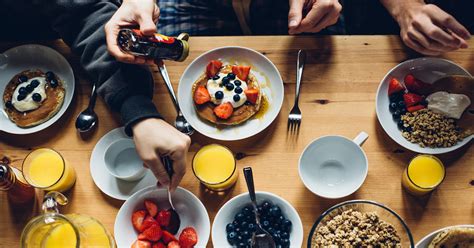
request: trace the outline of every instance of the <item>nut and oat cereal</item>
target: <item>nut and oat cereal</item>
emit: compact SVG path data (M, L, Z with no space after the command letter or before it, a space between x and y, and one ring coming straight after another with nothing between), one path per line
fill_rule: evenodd
M338 247L401 247L400 239L393 225L380 219L378 215L374 212L364 213L359 212L352 209L348 209L340 214L335 216L330 220L316 230L312 237L312 248L329 247L333 248Z
M468 136L465 132L463 132L457 127L454 119L448 118L438 113L436 113L428 109L424 109L411 113L408 112L400 117L404 124L405 127L409 127L409 131L403 131L401 135L411 142L418 144L422 147L429 147L433 148L440 147L450 147L455 145L459 141Z

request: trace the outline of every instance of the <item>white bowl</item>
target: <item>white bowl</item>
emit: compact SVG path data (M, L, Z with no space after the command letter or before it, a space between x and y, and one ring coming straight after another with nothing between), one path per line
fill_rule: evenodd
M326 198L341 198L351 194L361 187L368 173L368 161L366 155L360 146L369 136L364 132L362 132L353 140L340 136L324 136L312 141L304 150L299 159L299 174L301 179L308 190L319 196Z
M117 245L117 247L130 247L133 242L137 239L138 234L133 227L131 221L131 217L134 212L141 209L145 209L144 202L147 199L153 199L157 204L160 209L166 209L170 208L167 191L166 189L159 189L155 186L150 186L139 191L132 195L121 207L116 217L114 227L114 234ZM178 187L176 191L172 195L173 203L180 218L181 224L177 234L179 235L185 227L191 226L196 230L198 237L198 242L195 247L206 247L209 238L210 230L210 221L206 209L200 200L193 194L184 188Z
M25 70L32 69L41 69L43 72L52 71L65 83L65 96L63 104L60 109L55 115L45 122L36 126L27 128L21 128L15 125L8 117L4 110L5 107L2 99L0 102L0 130L12 134L31 134L42 130L50 126L54 123L64 114L71 102L74 94L75 86L75 78L71 67L67 60L59 53L53 49L42 45L29 44L12 48L0 55L0 95L3 100L3 94L6 86L13 76Z
M256 51L248 48L240 47L221 47L209 51L201 55L191 62L182 75L180 81L178 88L178 101L182 112L184 116L195 130L208 137L218 140L224 140L228 141L244 139L259 133L269 126L279 114L283 102L284 92L283 81L276 67L267 57ZM225 64L251 65L251 71L256 77L260 84L262 91L269 101L269 107L261 118L252 118L239 125L222 128L217 128L214 124L200 118L195 109L192 93L192 87L194 83L205 71L206 65L212 60L220 59Z
M137 154L133 140L129 138L123 138L115 141L108 146L104 154L104 162L106 167L110 174L119 179L127 181L135 181L141 179L146 174L146 169L143 165L142 161Z
M388 88L389 82L392 77L402 80L406 74L411 73L416 77L427 83L432 83L441 78L451 75L459 75L472 77L470 73L460 66L448 60L437 58L417 58L419 59L408 60L399 64L387 73L379 85L376 98L376 111L378 119L382 127L390 137L390 138L403 147L414 152L428 154L440 154L449 152L457 149L469 143L474 137L474 135L465 138L452 147L442 148L437 148L421 147L417 144L412 143L405 139L398 128L397 123L393 120L392 115L389 110L389 105Z
M465 225L461 225L451 226L439 229L427 235L420 240L415 246L415 248L427 248L431 242L435 237L437 234L447 229L456 228L456 227L469 228L473 228L474 230L474 225L471 225L467 224Z
M234 220L234 216L245 206L248 206L251 202L250 198L248 193L243 193L233 198L223 205L216 215L212 227L212 239L213 247L217 247L221 248L228 247L233 247L227 242L226 225ZM303 239L303 228L301 220L297 212L289 202L282 198L274 194L268 192L256 191L257 204L259 204L266 200L280 207L283 215L292 222L292 229L290 235L290 243L291 247L302 247Z

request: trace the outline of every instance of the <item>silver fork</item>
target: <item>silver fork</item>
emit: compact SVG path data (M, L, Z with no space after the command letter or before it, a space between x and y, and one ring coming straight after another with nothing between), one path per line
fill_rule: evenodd
M299 99L300 89L302 76L306 58L306 52L303 50L299 50L298 53L297 64L296 83L296 87L295 100L294 105L290 112L288 119L288 130L293 131L291 132L299 130L302 118L302 115L298 105Z

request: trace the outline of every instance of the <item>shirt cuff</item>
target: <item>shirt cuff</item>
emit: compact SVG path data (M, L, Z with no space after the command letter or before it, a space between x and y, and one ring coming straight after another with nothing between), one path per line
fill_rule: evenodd
M143 95L134 95L129 97L125 100L121 106L120 111L122 119L125 129L125 133L129 136L133 135L132 129L133 125L140 121L144 119L151 118L158 118L162 119L162 116L158 112L153 102L147 97Z

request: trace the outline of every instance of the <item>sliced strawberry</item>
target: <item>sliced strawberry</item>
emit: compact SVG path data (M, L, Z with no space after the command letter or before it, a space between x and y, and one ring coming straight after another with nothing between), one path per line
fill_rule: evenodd
M141 240L146 240L155 242L160 240L162 236L162 231L160 226L158 225L153 225L138 235L138 239Z
M198 86L200 87L197 87L194 93L194 101L195 103L200 105L210 101L211 99L210 95L207 89L203 86Z
M241 66L243 65L238 66L234 65L233 67L232 65L232 72L239 78L245 81L247 81L248 76L251 68L250 66Z
M389 83L388 94L389 96L393 94L404 90L404 88L402 84L395 78L392 78Z
M131 246L131 248L150 248L152 247L150 242L142 240L136 240Z
M153 217L155 217L157 215L158 211L158 207L154 201L146 199L144 203L149 215Z
M163 231L162 234L162 241L166 244L167 244L173 241L178 241L175 237L174 235L167 231Z
M182 248L190 248L194 247L197 243L198 241L198 237L196 232L194 228L190 227L186 227L181 233L179 237L179 243Z
M211 60L208 64L206 68L206 74L208 78L212 78L213 77L219 73L220 69L222 66L222 62L218 60Z
M138 231L140 232L144 229L142 229L142 225L144 221L146 215L146 211L144 210L140 210L135 212L132 214L132 219L131 219L133 227Z
M411 74L407 74L405 77L404 82L407 89L411 92L422 94L426 93L430 90L431 86L431 84L426 83L416 78Z
M148 215L147 215L141 227L141 232L142 232L150 227L154 225L159 225L159 224L152 216Z
M213 110L216 116L222 119L227 119L232 115L233 111L233 107L231 103L227 102L225 102L214 108L214 110Z
M156 218L160 226L165 227L169 226L171 217L171 212L167 210L160 210Z
M416 105L408 107L407 106L407 111L410 112L415 112L422 109L426 108L425 106L420 104L421 105Z
M169 243L168 244L167 248L181 248L180 244L176 241L173 241Z
M416 80L416 78L411 74L406 74L404 78L404 82L407 87L407 84L413 84Z
M154 244L153 244L152 248L167 248L167 246L162 242L160 241L158 242Z
M407 107L415 105L423 101L423 97L413 93L405 93L403 96L403 97L405 104Z
M245 94L247 98L247 102L248 101L253 104L257 104L256 103L258 99L259 91L258 89L248 89L244 91Z

